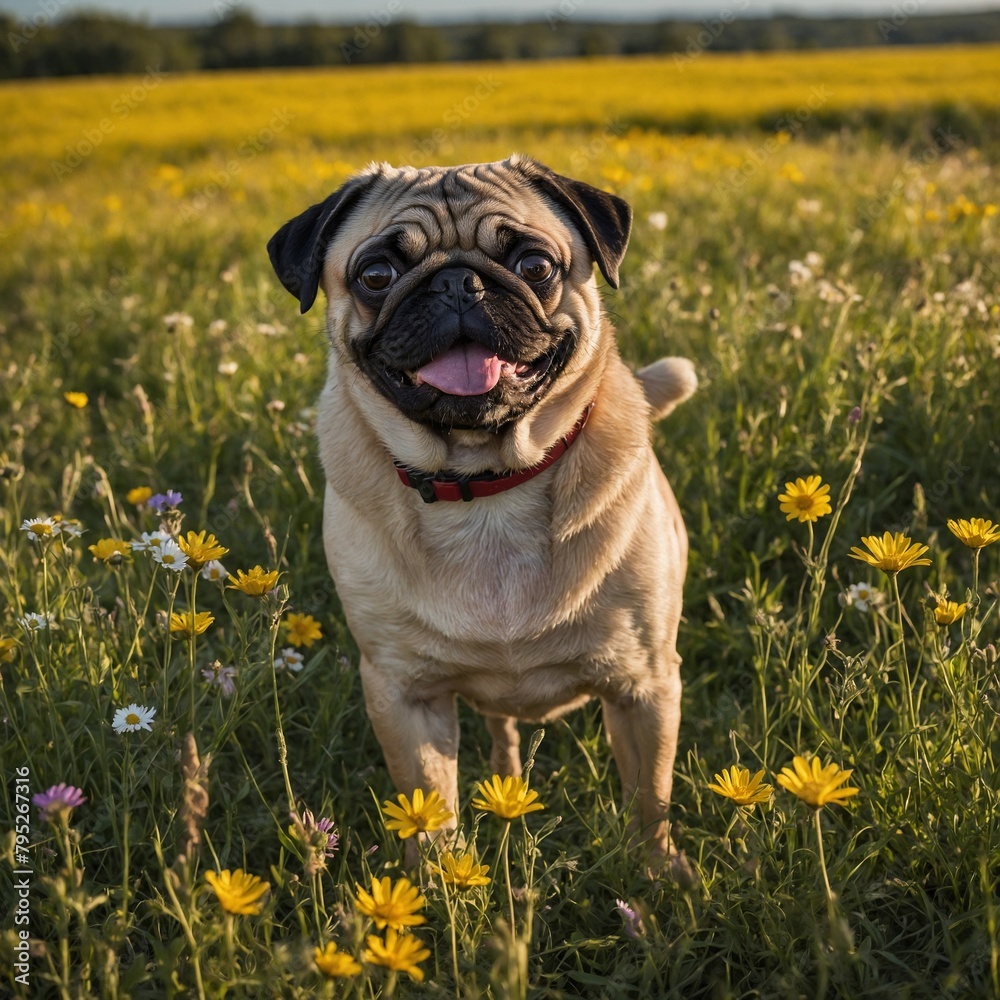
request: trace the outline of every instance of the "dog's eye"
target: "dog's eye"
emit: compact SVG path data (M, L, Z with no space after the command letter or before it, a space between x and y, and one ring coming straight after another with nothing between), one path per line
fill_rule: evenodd
M530 283L541 283L550 277L554 271L554 263L546 256L539 253L528 253L516 263L515 271L519 276Z
M382 291L390 286L397 276L395 269L387 261L377 261L365 267L360 276L360 281L365 288L371 291Z

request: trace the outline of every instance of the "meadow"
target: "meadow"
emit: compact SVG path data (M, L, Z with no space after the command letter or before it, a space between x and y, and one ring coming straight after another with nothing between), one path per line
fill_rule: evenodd
M999 50L965 48L552 63L169 76L2 85L7 137L0 155L0 754L4 775L0 991L18 997L215 997L1000 998L999 543L957 521L1000 518L1000 311ZM502 158L515 149L621 195L636 209L620 290L603 289L625 358L637 365L669 353L695 360L700 391L653 433L690 530L691 554L680 643L685 689L672 818L685 862L650 874L633 845L597 705L547 726L528 775L542 809L508 820L481 808L490 746L480 719L462 710L461 819L472 858L457 873L427 844L428 865L406 870L403 841L383 803L397 801L363 708L354 647L325 566L320 530L323 484L312 429L326 352L320 309L303 316L271 271L263 245L279 226L373 158L421 164ZM788 485L815 475L830 487L828 513L804 481L816 521L786 520ZM886 572L862 540L888 531L923 547ZM404 895L389 923L412 923L413 939L378 924L383 878ZM778 777L799 757L835 767L810 785ZM761 775L756 794L730 793L733 766Z

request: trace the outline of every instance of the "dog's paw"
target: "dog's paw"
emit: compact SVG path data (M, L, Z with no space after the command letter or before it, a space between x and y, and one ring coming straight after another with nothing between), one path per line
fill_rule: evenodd
M689 359L681 357L665 357L641 369L636 373L651 409L651 419L658 420L665 417L695 392L698 385L697 375L693 364Z
M647 856L646 875L652 880L664 880L673 881L683 892L691 892L700 885L700 877L683 850L677 850L671 846L666 850L656 847L651 848Z

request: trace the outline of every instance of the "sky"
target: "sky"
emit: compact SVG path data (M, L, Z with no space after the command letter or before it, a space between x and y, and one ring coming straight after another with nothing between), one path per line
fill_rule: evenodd
M211 22L240 5L265 21L292 21L310 18L332 23L362 24L371 18L403 18L422 22L518 19L545 19L547 14L558 12L588 20L680 18L698 20L717 17L727 10L740 17L790 13L802 15L860 15L880 17L914 13L932 13L1000 9L1000 0L617 0L450 0L250 0L241 4L234 0L0 0L0 9L22 18L48 18L56 8L60 13L88 9L97 9L147 19L154 24Z

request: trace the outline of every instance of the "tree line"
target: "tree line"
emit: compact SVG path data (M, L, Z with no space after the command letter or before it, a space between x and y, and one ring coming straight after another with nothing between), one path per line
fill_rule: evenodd
M919 16L908 9L918 10L920 0L903 0L887 18L738 17L747 0L732 0L734 6L700 22L665 20L649 23L599 23L575 17L578 0L558 0L540 20L522 23L422 25L402 18L403 0L391 0L370 20L346 26L307 21L290 24L266 24L224 0L216 0L213 21L193 26L154 26L144 21L97 13L60 13L62 0L42 0L34 14L23 18L0 12L0 28L7 43L0 45L0 78L145 73L151 66L165 72L223 69L492 60L523 60L607 55L692 54L704 51L751 51L986 42L1000 41L1000 11L954 15Z

